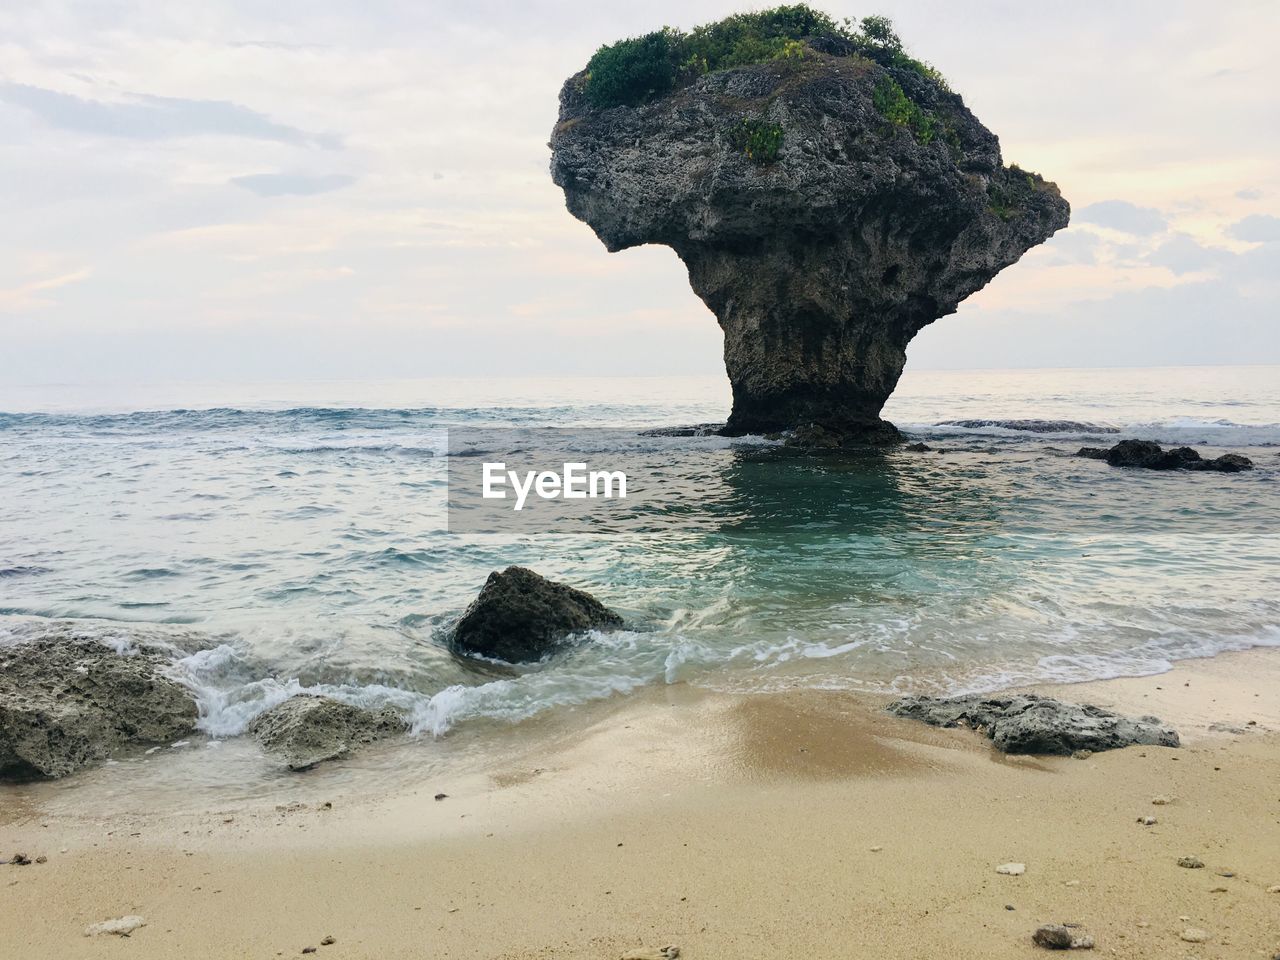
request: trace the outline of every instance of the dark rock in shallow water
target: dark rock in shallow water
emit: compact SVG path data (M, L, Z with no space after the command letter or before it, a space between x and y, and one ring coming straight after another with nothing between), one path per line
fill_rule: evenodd
M304 770L324 761L339 758L358 746L405 732L408 724L394 710L371 711L322 696L299 694L262 713L249 724L248 731L268 753L280 759L292 770Z
M670 437L674 438L715 436L721 434L725 425L721 423L703 423L684 426L657 428L641 431L640 436L649 437Z
M1009 696L938 698L924 696L903 698L889 705L888 710L898 716L919 720L937 727L967 727L985 732L1000 750L1007 753L1070 755L1078 750L1101 751L1135 745L1179 747L1179 735L1155 717L1127 718L1091 705L1072 704L1031 694Z
M1042 433L1077 433L1114 434L1119 432L1118 428L1074 421L1029 419L1023 420L994 419L943 420L938 426L954 426L975 429L993 427L1023 432Z
M594 629L605 630L621 627L622 618L585 592L549 580L526 568L511 566L504 571L491 573L477 598L468 608L454 630L451 643L458 652L516 663L537 661L560 646L573 635Z
M586 70L569 78L561 89L559 119L551 135L551 173L573 215L587 223L610 252L651 243L670 246L686 265L691 286L722 325L733 404L726 432L733 435L797 431L796 446L827 447L843 436L852 444L896 442L899 435L879 417L904 368L907 346L915 335L1069 222L1069 207L1053 183L1002 161L998 140L943 83L886 55L879 58L838 36L798 42L795 56L711 71L657 98L631 105L599 106L593 100ZM891 90L921 118L917 128L886 118L884 98Z
M165 672L173 653L144 646L127 647L124 652L74 630L55 632L0 648L0 779L59 778L106 759L126 744L165 744L192 732L198 717L191 691Z
M930 452L933 448L922 442L916 442L905 445L903 449L912 452Z
M1195 450L1186 446L1165 450L1153 441L1129 439L1121 441L1111 448L1082 447L1076 454L1080 457L1104 460L1112 466L1158 470L1175 470L1180 469L1200 471L1237 472L1254 468L1252 461L1238 454L1226 454L1214 459L1206 460Z

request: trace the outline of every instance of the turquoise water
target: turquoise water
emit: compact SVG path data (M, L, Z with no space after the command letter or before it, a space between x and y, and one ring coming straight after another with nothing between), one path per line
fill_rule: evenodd
M298 690L315 690L367 705L392 703L428 738L484 718L491 724L656 684L682 681L715 688L758 689L795 684L867 690L982 690L1032 680L1077 679L1161 671L1173 660L1280 641L1280 367L908 373L885 416L944 452L785 459L758 440L680 439L678 460L705 493L706 514L725 523L648 535L503 537L451 534L445 528L444 428L551 425L610 429L627 445L644 429L725 419L729 392L721 378L130 386L0 388L0 641L28 635L60 617L125 645L136 635L172 637L188 655L175 666L199 693L206 734L234 738L255 714ZM586 588L625 615L633 629L594 638L551 662L519 669L460 663L446 652L440 634L474 596L490 571L513 562ZM1259 468L1239 475L1126 472L1068 455L1084 443L1113 442L1120 435L1249 454ZM943 427L944 420L1032 418L1091 424L1044 435L1001 426Z

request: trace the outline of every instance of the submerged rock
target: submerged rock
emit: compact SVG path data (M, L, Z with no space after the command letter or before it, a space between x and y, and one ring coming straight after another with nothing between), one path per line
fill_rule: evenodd
M1041 433L1077 433L1114 434L1119 432L1118 428L1089 423L1065 420L1021 419L968 419L944 421L938 425L971 428L999 428L1022 432Z
M796 442L826 447L834 440L897 441L898 433L879 416L898 381L911 338L1069 222L1069 207L1054 184L1002 161L999 141L934 72L877 44L824 34L794 41L785 57L709 71L651 97L601 105L596 72L580 71L565 82L550 143L552 178L564 191L569 212L589 225L610 252L651 243L670 246L688 268L690 285L721 323L733 403L726 434L797 431Z
M1104 751L1137 744L1176 747L1180 744L1178 734L1155 717L1127 718L1091 705L1065 703L1056 699L1029 694L1004 696L945 698L921 696L903 698L889 705L888 710L898 716L919 720L937 727L967 727L985 732L1000 750L1007 753L1069 755L1078 750Z
M587 593L549 580L526 568L513 566L491 573L480 593L464 613L452 634L452 644L457 652L515 663L534 662L556 650L575 635L590 630L611 630L622 626L623 619Z
M0 649L0 779L59 778L104 760L126 744L165 744L192 732L198 712L191 692L168 672L173 652L138 644L121 649L72 629L57 629Z
M322 696L299 694L262 713L249 724L248 731L268 753L280 759L292 770L306 770L321 762L342 757L358 746L405 732L408 726L404 719L393 710L371 711Z
M1253 469L1252 460L1237 454L1226 454L1213 459L1205 459L1195 450L1186 446L1165 450L1153 441L1129 439L1121 441L1110 448L1083 447L1076 454L1080 457L1104 460L1111 466L1160 470L1186 470L1228 472L1232 473Z

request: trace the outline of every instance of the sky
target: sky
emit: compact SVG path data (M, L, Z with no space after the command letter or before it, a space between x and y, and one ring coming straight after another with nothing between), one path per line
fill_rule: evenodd
M651 246L609 255L587 227L569 215L547 169L559 87L603 43L670 24L687 27L751 7L727 2L367 2L211 0L203 3L47 0L0 5L0 383L547 375L722 374L722 335L670 249ZM1072 224L916 338L909 350L910 369L1280 363L1280 58L1274 57L1280 3L1258 2L890 2L855 8L842 2L813 3L836 16L890 15L913 54L934 64L1001 141L1004 158L1056 181L1073 206Z

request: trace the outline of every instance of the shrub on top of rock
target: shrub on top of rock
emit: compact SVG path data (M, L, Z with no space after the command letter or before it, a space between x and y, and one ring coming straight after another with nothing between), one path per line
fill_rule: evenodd
M858 25L847 19L839 21L804 4L790 4L756 12L736 14L713 23L701 25L687 33L671 27L601 46L587 64L584 92L595 107L635 106L663 96L709 72L778 60L803 58L806 41L816 41L815 46L829 54L843 56L860 55L889 66L905 67L940 84L943 78L932 67L908 56L890 21L883 17L864 17Z

